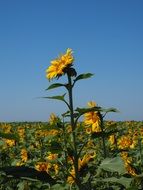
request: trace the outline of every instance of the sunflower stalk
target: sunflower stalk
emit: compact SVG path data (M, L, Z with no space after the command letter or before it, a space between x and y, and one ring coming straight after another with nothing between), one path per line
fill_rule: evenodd
M143 160L142 147L141 136L139 139L139 145L140 159L140 164L141 170L143 173L142 168L143 170Z
M69 97L70 113L70 121L72 129L73 142L74 150L74 158L73 162L75 171L75 180L77 185L79 189L80 190L81 188L80 189L81 185L80 178L78 168L78 154L77 149L76 134L75 132L76 124L74 120L74 115L73 100L73 87L72 80L70 74L67 73L68 79L68 89L67 87Z
M68 172L68 162L67 158L68 158L67 150L67 146L66 135L65 127L64 116L63 118L63 134L64 146L65 160L66 171Z
M101 135L103 136L100 138L102 138L103 150L103 155L105 159L108 155L107 154L106 146L105 135ZM104 128L103 117L104 116L100 115L101 122L100 125L102 134L104 134L105 133Z

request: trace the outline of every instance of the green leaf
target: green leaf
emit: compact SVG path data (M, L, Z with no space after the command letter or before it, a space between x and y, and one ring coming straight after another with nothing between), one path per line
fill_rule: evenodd
M103 107L102 112L107 112L105 113L112 112L118 112L120 111L115 108L111 108L105 109Z
M7 139L18 140L18 136L15 134L8 133L4 133L0 132L0 137Z
M42 98L54 99L58 100L65 101L64 98L66 94L66 93L60 96L56 96L48 97L44 97Z
M70 111L67 111L61 115L64 117L69 117L70 115Z
M99 107L95 106L97 107L87 108L76 108L75 112L76 111L78 112L82 115L89 112L96 111L101 111L102 109L103 108Z
M61 115L64 117L70 117L70 111L68 111L64 113ZM75 118L79 116L79 113L73 113L73 117Z
M64 98L66 94L67 93L63 94L62 96L58 96L46 97L42 97L44 98L53 99L63 101L68 107L69 109L70 107L68 103Z
M47 182L52 185L56 183L56 182L48 173L40 171L37 171L36 169L28 167L29 166L7 166L5 167L1 167L1 169L0 167L1 171L5 172L7 176L13 176L15 179L20 178L28 178L35 179L45 182Z
M81 115L82 115L89 112L94 112L95 111L108 113L109 112L118 112L118 110L114 108L111 108L105 109L101 107L97 106L90 108L76 108L76 110L74 111L76 111Z
M79 80L84 79L86 79L91 77L95 74L89 73L84 73L86 74L81 74L76 77L74 81L74 83Z
M30 178L28 177L21 177L21 179L30 181L35 182L39 182L39 180Z
M102 179L102 181L106 182L117 183L123 185L126 189L130 187L132 180L132 178L120 177L122 178L111 177L110 178Z
M54 190L67 190L71 189L70 185L68 184L58 184L54 185L49 189Z
M17 184L18 190L24 190L25 188L25 181L21 181L23 182L20 182Z
M116 157L112 158L107 158L103 160L99 167L101 169L106 170L104 171L114 172L118 172L120 174L125 174L126 172L124 165L124 164L123 160L119 157Z
M55 83L51 85L45 90L49 90L63 86L66 86L63 84L59 83Z
M106 132L106 131L101 132L103 131L99 132L94 132L91 136L93 139L101 137L107 137L120 131L116 129L114 130Z
M62 147L61 147L60 143L59 143L55 141L51 142L52 143L48 146L48 150L53 153L60 153L62 151Z
M0 147L4 146L5 144L6 143L2 140L0 140Z

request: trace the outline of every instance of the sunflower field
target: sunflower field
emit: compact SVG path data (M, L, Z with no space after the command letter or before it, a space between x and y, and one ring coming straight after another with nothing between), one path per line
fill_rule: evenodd
M42 97L63 102L67 108L67 112L57 115L52 112L47 122L0 123L0 147L1 151L0 156L0 190L49 190L108 190L143 190L143 121L117 121L106 121L106 115L111 112L119 112L114 108L103 108L99 106L93 101L89 101L85 107L74 107L73 96L74 98L73 89L77 82L93 77L93 73L84 73L78 75L74 66L74 59L72 49L67 49L66 53L51 61L51 65L46 69L46 76L49 82L62 77L66 78L65 83L53 83L46 89L47 91L59 88L65 88L65 93L61 95Z

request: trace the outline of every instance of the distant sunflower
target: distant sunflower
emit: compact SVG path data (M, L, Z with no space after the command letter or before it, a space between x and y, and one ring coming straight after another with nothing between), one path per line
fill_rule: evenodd
M100 126L101 120L98 112L96 111L90 111L92 112L88 112L84 114L84 124L87 126L91 126L91 132L100 132L101 130ZM89 108L96 107L96 103L92 101L88 103L88 106L91 107Z
M71 67L74 60L74 58L72 54L72 52L73 54L72 49L69 48L67 49L65 54L61 54L59 57L54 60L51 61L51 66L48 67L46 71L46 77L50 80L54 78L62 76L64 73L65 75L66 68L67 68Z
M26 149L24 147L21 151L21 158L23 162L27 162L28 158L28 154Z

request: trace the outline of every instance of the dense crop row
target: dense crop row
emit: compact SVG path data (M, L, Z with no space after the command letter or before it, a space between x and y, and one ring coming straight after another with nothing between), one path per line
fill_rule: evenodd
M87 179L91 177L91 181L93 188L100 189L104 189L113 186L113 188L126 189L133 185L134 185L133 189L142 189L142 178L141 176L143 167L142 164L143 126L143 122L137 122L133 121L125 122L118 122L108 121L104 122L106 132L110 131L115 132L105 138L105 150L103 151L103 138L96 133L91 134L84 125L84 123L78 123L78 142L79 140L78 148L81 149L83 144L86 142L86 144L83 148L81 157L79 161L79 169L83 178L85 178L85 184ZM0 163L0 167L3 168L14 166L28 166L28 168L34 168L38 171L46 171L57 183L61 184L61 182L67 184L67 190L73 182L73 178L64 173L62 163L64 159L64 150L61 148L64 147L62 138L61 122L59 118L52 114L48 123L0 123L0 137L1 135L0 144L1 150ZM5 183L5 174L1 172L1 189L17 189L15 188L24 189L37 189L42 188L48 189L50 185L43 179L32 181L37 177L28 175L28 169L25 174L20 175L25 175L23 179L17 179L17 176L13 178L8 177ZM69 153L68 160L67 159L69 172L73 173L72 162L72 152L68 146ZM70 138L71 128L69 124L66 127L67 138ZM100 165L103 171L98 175ZM101 161L105 162L107 158L112 160L107 160L106 164ZM122 165L122 160L125 167L125 171ZM116 176L118 180L113 179ZM123 181L120 181L121 175ZM110 166L113 165L113 168ZM56 189L56 187L52 186Z

